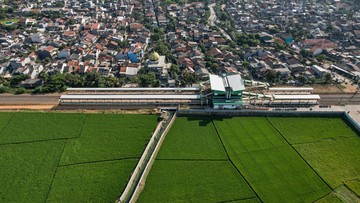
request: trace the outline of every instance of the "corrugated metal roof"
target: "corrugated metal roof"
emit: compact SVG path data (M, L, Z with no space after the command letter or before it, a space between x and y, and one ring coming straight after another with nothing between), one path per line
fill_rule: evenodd
M67 91L197 91L200 89L197 87L189 87L185 88L67 88Z
M61 95L60 99L69 100L120 100L129 100L133 99L146 100L152 99L157 100L165 99L166 100L194 100L199 99L202 97L199 95L185 95L181 94L171 95L150 95L144 94L138 95L132 94L126 95L122 94L124 95Z
M269 88L270 91L312 91L315 89L311 88Z
M275 100L319 100L320 98L320 96L319 95L305 94L303 95L273 95Z

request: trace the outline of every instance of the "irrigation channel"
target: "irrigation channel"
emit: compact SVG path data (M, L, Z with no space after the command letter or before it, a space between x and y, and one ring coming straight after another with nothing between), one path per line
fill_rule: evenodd
M118 203L136 202L139 195L145 185L145 181L155 160L156 156L167 133L171 127L176 118L176 114L177 112L173 110L164 111L167 116L161 121L160 121L155 130L142 155L136 167L123 192L119 198L117 202Z

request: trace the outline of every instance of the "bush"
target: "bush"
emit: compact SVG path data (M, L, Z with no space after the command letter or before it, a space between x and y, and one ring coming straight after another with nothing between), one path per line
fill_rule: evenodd
M8 88L1 86L0 87L0 94L5 93L6 93Z
M22 88L16 88L14 94L22 94L26 93L26 89L21 87Z

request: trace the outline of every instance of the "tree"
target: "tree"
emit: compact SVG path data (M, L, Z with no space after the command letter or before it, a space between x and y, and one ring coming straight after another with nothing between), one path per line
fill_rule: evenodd
M139 76L139 86L144 87L148 87L152 85L157 83L155 74L153 73L146 73L148 74L143 74Z
M330 84L332 81L332 77L330 73L326 73L324 77L325 79L325 81L323 81L327 84Z
M219 65L216 63L212 63L211 65L211 69L213 73L218 73L219 71Z
M10 80L10 84L13 88L14 87L20 84L20 82L25 80L29 78L29 75L23 74L19 74L21 75L13 75Z
M303 57L307 57L311 54L310 53L308 50L302 49L301 49L300 53Z
M276 71L274 70L267 70L264 75L264 77L265 77L267 81L272 82L274 82L276 78L277 80L278 76L278 75Z
M154 48L154 52L155 51L161 55L166 55L170 53L171 54L170 50L169 49L165 44L161 42L162 43L160 43Z
M248 68L250 64L248 63L250 62L244 61L242 64L242 65L244 68Z
M159 39L163 39L163 35L162 35L158 33L155 33L151 35L151 40L155 42L161 40Z
M190 73L185 70L182 73L182 84L184 85L196 83L198 80L197 75L194 73Z
M305 76L301 75L296 79L301 83L304 84L307 82L307 78Z
M175 79L177 78L179 73L180 73L180 69L176 64L172 64L170 68L170 77L174 79Z
M17 94L22 94L26 93L26 89L22 87L18 88L16 88L14 93Z

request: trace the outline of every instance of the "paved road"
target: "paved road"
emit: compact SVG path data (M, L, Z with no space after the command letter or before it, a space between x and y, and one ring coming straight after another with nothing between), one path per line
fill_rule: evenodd
M227 39L232 40L230 36L221 28L216 25L215 22L217 18L216 14L214 10L214 8L216 4L217 3L211 3L213 4L209 4L209 6L208 6L210 10L210 16L208 20L210 25L213 26L219 27L218 28L220 31Z
M32 95L26 94L20 95L4 94L0 94L0 105L25 105L38 104L36 105L45 104L57 104L60 96L58 95Z

